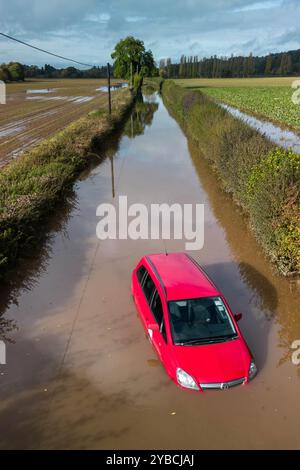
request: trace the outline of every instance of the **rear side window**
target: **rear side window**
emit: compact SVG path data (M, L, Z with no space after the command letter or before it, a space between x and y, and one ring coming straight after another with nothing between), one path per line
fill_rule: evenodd
M156 321L160 327L160 331L163 337L165 342L167 343L167 338L164 319L163 313L163 309L161 299L159 294L157 290L155 288L155 291L152 302L151 307L152 312Z
M152 302L151 309L156 320L159 326L160 325L161 325L163 318L163 310L161 300L157 290L156 291Z
M152 296L155 288L155 285L149 273L147 273L146 276L144 283L143 288L144 293L149 304L150 306Z
M142 266L138 269L137 273L137 277L140 284L141 286L146 272L146 270L144 266Z

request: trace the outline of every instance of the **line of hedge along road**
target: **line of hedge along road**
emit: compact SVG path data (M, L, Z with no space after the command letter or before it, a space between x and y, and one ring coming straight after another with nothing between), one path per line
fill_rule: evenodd
M244 210L248 215L251 228L267 254L273 261L284 275L300 273L300 154L278 148L258 132L232 116L219 106L211 99L199 91L188 90L176 85L171 79L163 82L162 95L165 103L172 114L179 122L186 133L198 146L203 156L209 160L213 168L217 172L223 187Z
M95 148L104 143L122 125L135 100L135 94L127 89L113 93L113 111L111 116L103 110L91 113L75 122L52 138L44 140L41 144L28 151L24 155L7 166L0 173L0 279L5 278L8 272L12 268L23 251L36 244L41 236L40 223L49 213L53 212L62 198L72 186L79 174L90 165L95 153Z

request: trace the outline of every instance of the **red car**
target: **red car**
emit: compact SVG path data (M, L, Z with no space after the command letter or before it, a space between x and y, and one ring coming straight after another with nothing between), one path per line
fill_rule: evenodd
M248 383L257 374L257 367L237 324L243 315L233 315L225 298L193 258L184 253L162 254L144 256L132 274L132 293L143 324L148 336L167 372L177 385L186 389L201 391L209 389L227 389L231 387Z

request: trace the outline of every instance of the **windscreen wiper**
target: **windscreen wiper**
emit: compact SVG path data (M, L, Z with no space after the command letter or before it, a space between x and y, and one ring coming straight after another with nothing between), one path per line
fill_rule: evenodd
M208 338L206 339L197 339L187 340L180 342L174 344L178 346L179 346L203 344L209 344L216 341L213 339Z
M209 344L223 342L230 340L236 339L237 338L236 334L233 338L230 334L230 336L224 336L214 337L202 339L195 339L187 340L176 343L174 344L178 346L179 346L203 344Z

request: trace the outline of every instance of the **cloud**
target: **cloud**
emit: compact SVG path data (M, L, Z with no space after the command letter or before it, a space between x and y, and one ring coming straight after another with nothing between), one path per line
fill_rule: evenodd
M87 21L98 23L107 23L110 19L111 18L110 14L106 13L102 13L97 15L95 14L88 14L85 18L86 22Z
M299 31L298 31L294 29L293 30L287 31L281 35L276 39L277 44L279 44L283 46L293 43L298 45L299 43Z
M134 23L142 21L144 21L148 18L144 17L138 16L128 16L130 17L126 17L126 21L128 22L132 22Z
M281 6L282 2L282 0L269 0L265 1L257 2L251 4L251 3L248 4L244 6L239 7L234 10L236 12L251 11L268 9Z
M146 47L152 49L157 60L163 57L170 57L174 60L179 58L181 54L206 56L215 55L229 55L233 53L247 53L261 54L283 50L287 44L297 48L300 35L299 19L300 15L300 2L296 0L184 0L153 0L149 2L138 0L71 0L53 0L45 2L38 0L0 0L0 30L45 49L89 63L105 63L109 59L115 43L120 39L130 34L144 40ZM16 60L40 64L49 62L50 58L19 45L0 39L0 52L2 61ZM62 62L60 66L67 65Z

